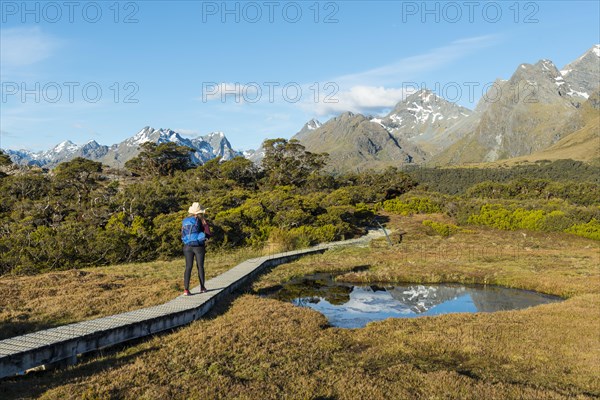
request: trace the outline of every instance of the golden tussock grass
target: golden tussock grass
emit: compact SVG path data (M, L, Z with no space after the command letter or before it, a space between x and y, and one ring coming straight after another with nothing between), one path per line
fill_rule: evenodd
M339 249L277 267L256 281L253 289L258 291L276 286L293 277L315 272L341 272L340 279L362 282L387 281L488 283L539 290L568 297L564 302L543 305L523 310L491 313L455 314L413 319L390 319L368 324L365 328L349 330L329 327L326 318L315 311L252 295L240 296L223 315L196 322L172 334L159 336L134 346L84 359L76 366L3 381L0 387L0 398L166 399L273 399L278 398L309 399L588 399L600 397L600 278L598 243L570 235L523 232L503 232L474 228L445 239L433 235L420 223L424 218L448 221L442 216L404 217L391 217L390 227L408 232L401 245L390 248L380 242L368 247ZM458 251L455 246L484 248L476 251Z
M257 280L253 286L255 290L262 290L296 277L316 272L347 272L337 278L344 281L360 283L385 282L437 283L450 282L473 284L488 284L533 290L545 293L567 297L577 294L600 293L600 251L598 242L567 234L521 231L515 232L471 227L446 239L432 234L431 229L421 223L426 219L449 223L453 222L441 215L416 215L411 217L390 216L390 226L397 231L407 231L402 243L390 247L384 238L373 241L369 248L340 248L320 255L303 258L296 262L275 270Z
M5 382L3 391L6 397L38 397L48 399L92 398L165 399L276 399L280 398L303 399L329 398L350 399L542 399L593 398L600 395L597 338L590 334L597 329L600 320L591 308L600 306L598 296L586 294L559 304L544 305L529 310L488 314L458 314L416 319L394 319L373 323L362 329L348 330L327 327L327 320L317 312L273 300L247 295L236 300L228 312L216 319L199 321L173 334L158 337L120 353L86 361L74 367Z
M165 303L183 292L183 276L185 264L183 258L171 261L161 261L92 268L48 273L34 276L8 276L0 277L0 340L14 336L64 324L97 318ZM246 249L230 252L217 252L208 247L205 265L206 280L216 276L246 259L258 256L259 252ZM195 265L191 281L192 286L199 284Z

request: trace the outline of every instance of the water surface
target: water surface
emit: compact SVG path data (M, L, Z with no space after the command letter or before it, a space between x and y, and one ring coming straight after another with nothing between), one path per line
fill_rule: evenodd
M315 274L287 282L279 289L266 296L285 301L289 301L298 306L308 307L320 312L326 316L333 327L354 328L364 327L368 322L392 318L407 318L464 312L490 312L521 309L562 300L561 298L530 291L493 286L448 284L357 285L334 281L331 274Z

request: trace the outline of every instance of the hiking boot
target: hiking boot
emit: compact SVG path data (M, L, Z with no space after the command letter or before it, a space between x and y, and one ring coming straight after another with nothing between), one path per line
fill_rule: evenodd
M183 293L183 296L190 296L191 294L189 290L185 289Z

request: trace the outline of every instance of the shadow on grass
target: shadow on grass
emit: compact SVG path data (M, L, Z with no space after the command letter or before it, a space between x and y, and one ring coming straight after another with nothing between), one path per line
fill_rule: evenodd
M37 398L46 392L52 389L80 379L94 375L113 368L117 368L134 360L138 357L146 353L158 350L158 346L142 349L126 356L120 356L119 353L133 344L131 342L121 345L112 347L108 350L92 353L89 355L80 356L76 365L66 368L55 368L47 370L30 372L25 375L15 377L0 379L0 398L5 400L29 398Z
M337 276L343 275L350 272L362 272L367 271L371 268L371 264L366 264L362 265L359 265L343 271L317 271L307 274L307 276L294 278L281 284L274 285L256 290L252 290L248 287L245 293L256 295L263 297L271 297L277 293L287 288L293 287L295 284L306 287L309 286L314 286L314 283L308 278L320 275L334 279Z
M0 399L5 400L31 398L37 398L48 391L72 382L79 381L107 370L113 369L135 361L139 357L149 352L159 350L161 346L157 345L144 349L144 343L149 343L154 337L168 335L181 329L184 329L190 325L184 325L179 327L142 338L126 342L98 351L80 355L77 364L66 368L59 363L53 369L32 372L19 376L0 379ZM209 312L201 318L205 320L213 319L227 312L235 299L242 294L251 293L251 284L248 284L229 294L213 306ZM132 354L122 355L124 350L132 351ZM140 349L135 349L135 345L140 345ZM220 289L212 288L208 291Z
M370 269L371 265L367 264L363 265L356 266L350 269L350 272L362 272L366 271ZM337 275L340 275L346 273L344 272L341 273Z
M54 328L61 325L60 323L36 322L14 321L9 322L3 322L0 326L0 340L2 340L26 334L33 333L37 331L49 329Z
M167 335L181 329L185 329L188 325L179 327L156 334L110 347L103 350L89 353L78 357L78 364L66 368L59 365L52 369L43 371L36 371L20 376L0 379L0 399L11 399L36 398L48 391L71 382L80 381L87 377L131 363L146 353L160 349L159 345L147 348L142 347L156 336ZM214 319L228 311L236 298L244 294L258 294L252 290L252 284L256 276L243 286L229 294L213 306L209 312L201 318L205 320ZM58 325L27 323L23 322L14 324L2 325L0 334L16 336L23 333L55 327ZM352 271L362 271L368 269L369 265L361 265L352 269ZM263 269L258 275L262 275L271 271L274 267ZM131 353L124 356L122 352L128 348ZM208 288L208 292L221 289L221 288ZM140 345L140 349L134 349L135 345ZM201 293L193 293L198 296Z

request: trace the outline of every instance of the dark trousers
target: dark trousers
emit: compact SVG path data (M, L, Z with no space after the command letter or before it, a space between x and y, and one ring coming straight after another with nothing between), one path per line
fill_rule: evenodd
M200 282L201 288L204 288L205 282L204 264L205 254L205 246L189 246L185 245L183 248L185 259L184 286L184 289L189 290L190 279L193 266L194 259L195 257L198 271L198 277Z

